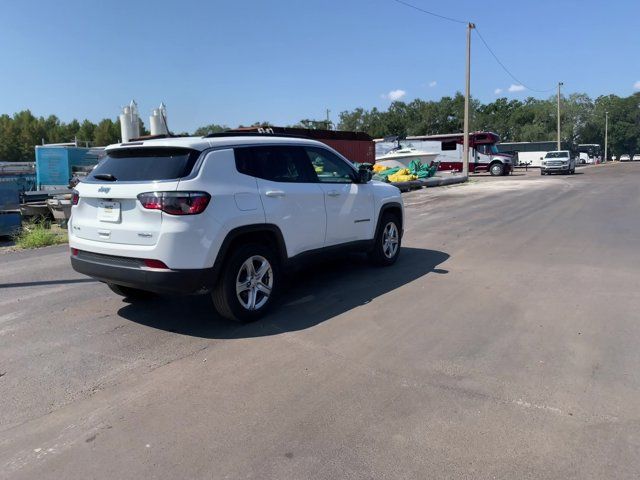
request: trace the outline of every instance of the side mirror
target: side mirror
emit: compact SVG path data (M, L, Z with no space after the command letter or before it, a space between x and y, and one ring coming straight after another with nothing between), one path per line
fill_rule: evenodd
M359 182L357 183L361 183L363 184L367 183L371 180L373 175L372 170L372 165L368 164L361 164L358 169L358 178Z

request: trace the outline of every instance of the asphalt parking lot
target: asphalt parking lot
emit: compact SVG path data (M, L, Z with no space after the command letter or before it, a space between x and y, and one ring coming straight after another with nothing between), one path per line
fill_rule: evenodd
M640 250L640 164L617 164L582 168L573 176L541 176L536 172L499 178L475 176L469 184L415 191L405 195L406 227L401 256L394 268L376 269L357 256L343 258L294 274L278 308L260 324L235 325L213 316L207 297L159 298L132 305L113 295L107 287L71 271L66 247L0 254L0 478L253 478L257 479L398 478L532 478L567 479L638 478L640 471L640 325L638 321Z

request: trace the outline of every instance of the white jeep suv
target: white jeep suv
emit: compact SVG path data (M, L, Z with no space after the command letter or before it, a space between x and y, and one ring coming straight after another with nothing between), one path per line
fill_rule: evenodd
M368 169L357 170L352 163L324 144L310 139L254 134L216 134L205 137L173 137L117 144L107 147L106 156L76 188L73 197L72 215L68 226L72 265L75 270L104 282L117 294L134 299L149 293L211 293L216 310L223 316L238 321L250 321L258 318L267 310L281 287L283 269L296 260L314 253L325 253L347 248L368 253L372 261L380 265L392 265L399 255L403 229L403 204L398 188L372 180Z

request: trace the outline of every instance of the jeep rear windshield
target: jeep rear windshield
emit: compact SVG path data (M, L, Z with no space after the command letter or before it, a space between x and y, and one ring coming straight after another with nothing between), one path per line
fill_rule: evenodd
M91 182L149 181L155 181L179 179L189 175L192 170L200 152L185 148L169 148L165 147L121 149L109 151L105 155L86 179Z

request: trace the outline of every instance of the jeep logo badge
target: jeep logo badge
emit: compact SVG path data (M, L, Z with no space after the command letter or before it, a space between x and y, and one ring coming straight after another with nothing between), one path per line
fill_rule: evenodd
M110 187L103 187L105 186L101 187L98 190L99 193L109 193L110 189Z

